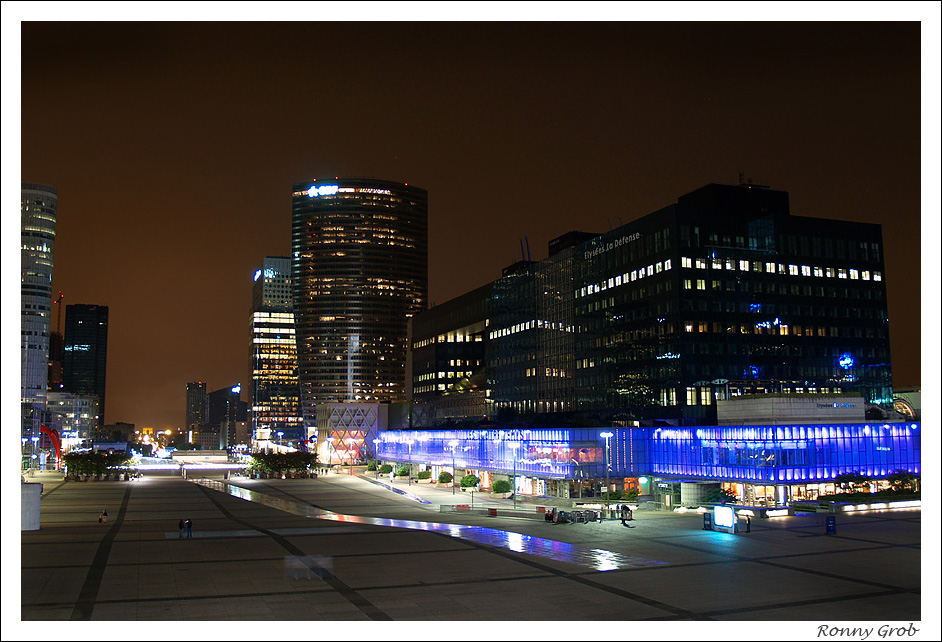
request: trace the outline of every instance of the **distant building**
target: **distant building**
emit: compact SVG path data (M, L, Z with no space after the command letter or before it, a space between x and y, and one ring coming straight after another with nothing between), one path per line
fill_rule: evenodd
M303 417L308 429L316 425L317 405L326 402L394 402L406 400L407 324L410 318L427 307L428 258L427 191L404 184L378 180L341 178L315 181L294 185L292 197L292 246L294 305Z
M52 427L58 430L62 443L63 451L76 447L84 447L89 445L91 441L99 437L97 419L100 414L97 395L77 395L65 392L55 392L49 391L47 395L47 408L52 417Z
M247 403L240 398L241 386L237 385L227 388L220 389L207 394L207 420L205 426L199 432L199 444L201 448L208 448L208 444L217 444L211 449L224 449L236 444L237 423L247 421Z
M190 382L186 384L186 406L185 423L187 432L194 431L198 432L202 426L204 426L207 420L207 384L204 382Z
M120 442L127 442L134 441L136 430L135 424L124 422L117 422L102 426L100 434L96 439L101 441Z
M43 421L35 412L45 410L48 373L50 321L54 249L56 236L57 198L57 188L37 183L21 183L21 402L31 407L27 414L33 415L37 421ZM31 433L38 435L38 423L34 428L32 418L24 422L25 435L28 439Z
M252 437L257 441L264 441L281 432L285 444L295 447L305 443L308 438L301 415L294 316L292 311L291 260L283 257L266 257L262 266L255 271L252 294L250 362L250 388Z
M99 415L96 420L98 426L104 425L106 406L106 380L108 321L109 311L107 306L87 304L73 304L66 306L64 341L63 376L63 390L78 395L96 395L99 401Z

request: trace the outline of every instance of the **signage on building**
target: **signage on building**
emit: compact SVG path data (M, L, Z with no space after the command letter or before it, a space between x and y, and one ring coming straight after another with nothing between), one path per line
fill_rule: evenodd
M637 232L603 244L596 248L585 252L583 257L588 260L608 251L637 240L641 237L641 233Z

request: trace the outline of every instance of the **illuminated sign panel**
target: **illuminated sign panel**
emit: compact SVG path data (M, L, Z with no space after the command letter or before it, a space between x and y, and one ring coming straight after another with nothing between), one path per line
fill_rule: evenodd
M730 506L719 505L714 506L713 517L713 522L716 526L726 528L733 528L735 521L735 516L734 509Z
M325 196L336 195L340 189L338 185L312 186L307 190L307 195L312 198L320 196Z

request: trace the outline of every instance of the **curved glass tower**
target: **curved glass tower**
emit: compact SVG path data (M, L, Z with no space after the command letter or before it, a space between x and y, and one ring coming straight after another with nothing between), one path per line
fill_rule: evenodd
M393 402L406 400L405 364L408 346L407 323L412 316L426 308L428 273L427 242L427 191L400 183L367 179L316 180L294 186L292 198L292 268L300 387L305 424L314 425L317 404L328 402Z
M35 183L21 183L21 398L21 402L45 409L46 402L53 262L56 229L57 189L46 185Z

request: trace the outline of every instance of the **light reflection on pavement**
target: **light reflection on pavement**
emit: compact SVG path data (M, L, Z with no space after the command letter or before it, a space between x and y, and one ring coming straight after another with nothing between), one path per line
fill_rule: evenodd
M661 565L665 563L606 550L588 548L573 544L489 527L350 515L331 512L299 502L276 497L216 480L200 479L191 481L247 501L255 502L289 513L306 517L350 523L418 530L441 533L452 537L514 552L538 556L602 571Z

